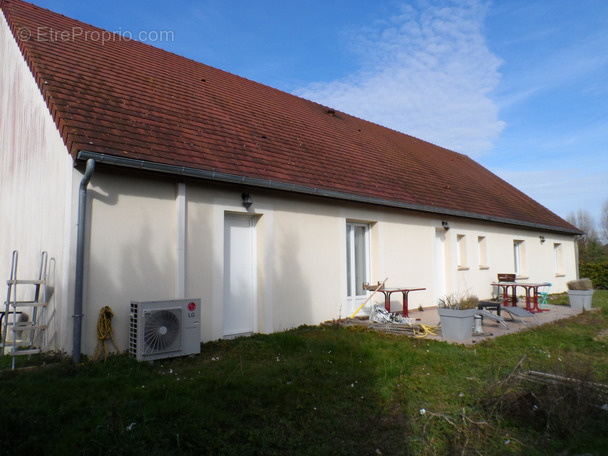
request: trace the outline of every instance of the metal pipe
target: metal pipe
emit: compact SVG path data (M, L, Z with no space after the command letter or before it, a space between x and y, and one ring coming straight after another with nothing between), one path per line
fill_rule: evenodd
M175 289L175 298L185 298L185 256L186 234L186 184L178 181L177 186L176 205L177 227L176 252Z
M73 349L72 357L74 363L79 363L81 358L82 323L83 311L83 290L85 238L86 207L87 191L87 187L95 168L95 160L89 158L86 163L86 167L85 172L81 180L79 190L77 233L76 260L75 283L74 310L73 318L74 324Z

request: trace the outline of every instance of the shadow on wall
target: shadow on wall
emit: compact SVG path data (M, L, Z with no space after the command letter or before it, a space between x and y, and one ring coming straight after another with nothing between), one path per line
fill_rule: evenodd
M175 181L97 174L90 189L86 260L83 338L83 353L92 353L96 345L96 327L100 310L109 305L114 313L113 321L114 337L121 352L128 349L129 311L130 301L153 301L175 298L176 242ZM258 238L264 239L257 253L258 267L264 267L263 273L258 275L258 329L266 332L287 329L304 324L313 324L339 317L340 300L340 258L328 258L328 252L335 251L334 239L313 224L307 228L304 240L298 233L304 232L302 226L293 227L293 212L283 226L278 216L266 219L275 226L264 228L264 223L258 224L258 229L272 229L275 237L268 241L262 232ZM223 281L223 259L216 257L221 250L213 243L224 236L215 232L212 188L190 182L186 193L187 203L186 297L201 298L202 340L212 340L223 335ZM309 218L310 214L302 212L303 217ZM91 228L92 212L95 220ZM317 228L319 233L310 232Z
M314 319L310 291L314 284L310 282L308 273L304 269L300 259L303 253L303 248L297 235L288 229L283 229L281 235L281 239L275 250L278 254L275 260L275 267L273 281L273 294L274 314L273 319L275 331L287 329L299 326L303 324L311 324L316 323ZM318 257L322 257L321 253Z
M104 193L89 189L89 202L86 239L85 266L82 349L83 353L93 353L97 343L96 331L99 314L103 306L109 306L114 314L112 321L114 336L119 351L125 352L128 348L130 302L169 299L174 297L175 283L175 244L170 240L175 238L175 232L168 233L164 230L166 215L159 211L151 211L148 202L156 204L159 199L159 191L152 198L135 186L111 185L104 186L97 179L95 186L101 185ZM97 220L108 213L114 218L112 226L106 225L110 220ZM120 199L127 194L124 189L131 190L124 204L120 205ZM91 225L91 214L97 209L95 220ZM164 203L170 204L173 198L165 198ZM174 209L170 214L175 221ZM110 344L109 351L115 350ZM121 220L115 218L120 213ZM107 206L113 206L109 212Z
M47 283L45 292L46 294L45 298L48 304L45 311L46 315L45 319L48 326L46 331L47 337L46 341L43 345L42 340L37 340L36 344L48 347L59 347L61 342L58 337L60 328L66 324L68 325L66 329L71 327L71 321L67 319L64 321L69 322L62 325L60 321L57 320L57 311L56 304L57 300L55 295L56 289L55 281L56 277L56 259L52 257L48 259L47 272Z

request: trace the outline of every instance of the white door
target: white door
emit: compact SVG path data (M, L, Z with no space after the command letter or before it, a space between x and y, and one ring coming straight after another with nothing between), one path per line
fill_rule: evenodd
M363 283L369 283L370 271L369 230L369 225L365 224L348 222L346 226L347 279L347 299L349 316L361 306L367 297L367 292L363 288Z
M231 336L254 333L255 329L256 289L256 276L255 222L254 217L225 214L224 243L224 336Z
M435 256L434 274L435 302L436 305L438 299L445 297L446 293L446 270L445 247L445 239L446 235L444 230L441 228L437 228L435 234L434 252Z

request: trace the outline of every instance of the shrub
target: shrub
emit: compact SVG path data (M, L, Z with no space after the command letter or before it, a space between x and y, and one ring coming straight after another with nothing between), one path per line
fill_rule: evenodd
M608 262L600 263L585 263L580 264L580 274L585 277L589 277L592 281L594 285L595 289L608 290Z
M476 308L478 304L479 300L476 295L467 294L463 296L459 296L454 294L450 294L438 300L438 307L441 308L458 309L462 310Z
M592 281L588 278L581 278L583 279L574 280L567 282L567 286L569 290L592 290L593 286Z

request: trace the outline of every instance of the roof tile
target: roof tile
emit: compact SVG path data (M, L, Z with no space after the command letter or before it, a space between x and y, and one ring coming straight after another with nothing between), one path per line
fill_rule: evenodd
M116 34L108 41L89 39L102 33L100 29L18 0L2 0L2 10L70 153L75 157L83 150L163 164L191 168L363 197L447 213L469 214L472 218L497 219L578 234L577 229L466 156L312 102ZM23 26L34 32L29 40L22 40L18 32ZM54 36L70 39L50 39Z

